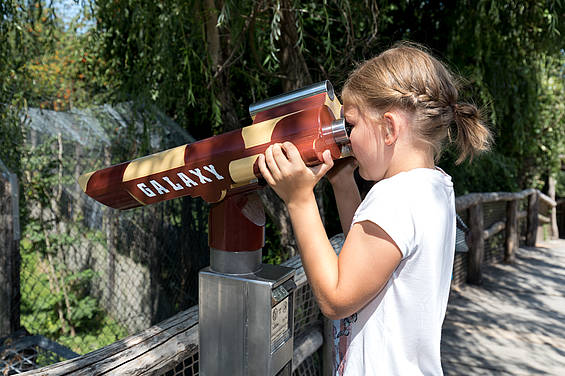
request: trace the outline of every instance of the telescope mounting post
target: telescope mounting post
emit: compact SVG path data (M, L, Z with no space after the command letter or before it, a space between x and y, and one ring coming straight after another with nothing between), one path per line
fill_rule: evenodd
M229 196L222 201L211 206L209 217L210 266L199 272L199 308L200 370L202 375L211 376L228 374L233 375L290 376L292 371L294 294L294 269L282 266L261 263L265 224L264 208L257 193L253 191Z

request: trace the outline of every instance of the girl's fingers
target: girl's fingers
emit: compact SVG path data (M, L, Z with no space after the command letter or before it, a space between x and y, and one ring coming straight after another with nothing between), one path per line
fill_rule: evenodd
M266 149L265 154L265 158L266 164L271 174L275 180L280 180L281 177L281 173L273 154L273 146L271 145Z
M271 186L275 184L275 181L273 177L266 164L265 157L265 156L266 155L260 154L257 161L259 169L263 177L267 183Z
M329 150L325 150L322 155L323 159L323 163L317 166L311 168L312 171L317 179L318 179L322 178L333 166L334 162L331 156L331 152Z
M324 164L329 165L331 169L332 166L333 168L334 163L333 159L332 159L330 150L325 150L322 155L323 157Z
M288 159L291 163L296 163L303 162L303 161L298 150L295 145L290 142L287 141L282 144L282 148L286 154L286 155Z
M291 166L291 162L289 162L289 158L285 154L286 150L283 151L282 145L277 143L271 146L272 150L273 157L281 171L281 175L284 175L284 171L288 171Z

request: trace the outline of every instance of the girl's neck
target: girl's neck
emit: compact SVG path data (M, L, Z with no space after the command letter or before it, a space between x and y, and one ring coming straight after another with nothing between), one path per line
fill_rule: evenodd
M384 177L387 178L395 175L401 172L409 171L418 168L423 168L434 169L435 167L434 157L429 152L416 148L403 148L401 147L396 150Z

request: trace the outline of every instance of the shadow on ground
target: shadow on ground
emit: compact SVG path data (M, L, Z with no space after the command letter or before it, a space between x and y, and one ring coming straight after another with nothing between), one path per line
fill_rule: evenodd
M499 264L483 267L483 283L480 287L467 285L452 291L443 328L441 349L443 366L445 375L565 375L565 240L555 240L536 248L522 248L518 250L515 263L511 265Z

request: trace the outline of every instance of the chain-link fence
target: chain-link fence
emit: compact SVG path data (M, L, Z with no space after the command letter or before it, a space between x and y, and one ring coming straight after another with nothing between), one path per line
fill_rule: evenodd
M81 355L142 330L198 303L197 271L209 264L207 240L207 208L202 200L185 198L124 212L107 208L83 194L77 182L79 174L194 141L183 129L154 109L137 107L131 103L64 113L30 108L24 120L26 146L22 161L21 183L23 196L21 214L22 230L20 250L21 262L19 296L10 298L11 305L21 310L20 324L27 333L52 339Z

